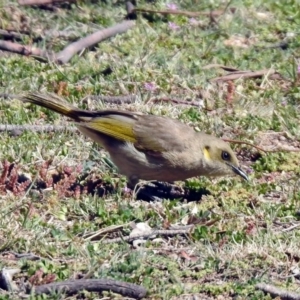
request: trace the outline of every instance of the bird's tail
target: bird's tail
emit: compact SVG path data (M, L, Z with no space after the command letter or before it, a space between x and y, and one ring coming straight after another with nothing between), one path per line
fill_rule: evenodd
M31 92L27 94L23 96L22 96L20 100L24 102L29 102L49 109L60 114L71 118L76 121L80 121L80 114L81 110L68 103L63 99L54 94L44 94L35 92Z

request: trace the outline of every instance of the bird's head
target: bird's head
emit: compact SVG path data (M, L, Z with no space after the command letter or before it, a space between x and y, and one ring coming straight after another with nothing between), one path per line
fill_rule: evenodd
M212 176L212 177L216 176L233 175L238 175L247 180L249 179L246 174L239 166L238 160L236 156L228 144L222 140L217 138L212 138L204 145L203 149L203 153L205 161L211 171L208 176Z

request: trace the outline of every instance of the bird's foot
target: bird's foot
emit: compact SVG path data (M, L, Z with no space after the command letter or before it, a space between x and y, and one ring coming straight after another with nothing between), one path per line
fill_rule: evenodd
M203 195L207 195L211 193L205 188L195 190L187 188L180 187L172 183L166 182L155 181L153 182L149 182L143 185L135 186L128 184L128 186L131 190L136 192L136 198L140 200L149 201L161 201L164 199L168 199L173 200L177 199L189 201L199 201Z
M170 200L178 199L182 198L184 196L184 192L182 188L175 185L171 183L154 181L156 182L150 182L140 187L136 187L137 195L136 193L137 199L139 199L149 201L161 201L164 199L172 199Z

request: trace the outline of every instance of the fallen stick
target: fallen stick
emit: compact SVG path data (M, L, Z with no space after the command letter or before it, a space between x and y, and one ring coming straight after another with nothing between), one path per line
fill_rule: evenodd
M0 124L0 132L5 132L3 131L22 133L23 131L40 132L45 132L62 131L66 131L66 130L74 132L78 129L75 127L64 126L50 125L27 125L29 124L22 125ZM20 134L15 134L18 135Z
M0 40L0 50L3 50L15 53L22 55L29 56L37 56L45 58L47 58L51 57L48 52L31 46L23 45L16 43L12 43L14 42Z
M135 284L109 279L80 279L78 280L69 280L61 282L56 282L48 284L33 287L29 292L30 292L36 295L56 293L65 293L69 295L75 294L81 291L85 290L91 292L98 292L109 291L120 294L123 296L138 299L144 298L147 292L147 290L143 287Z
M57 54L53 53L33 47L10 42L8 41L0 41L0 50L3 50L27 56L34 56L37 60L44 61L52 61L56 63L64 64L68 62L73 56L84 49L92 46L104 40L114 36L125 32L135 26L135 21L126 20L121 23L115 25L111 27L100 30L94 33L75 42L70 44Z
M121 23L117 24L113 26L96 32L69 45L60 52L56 54L56 61L62 64L66 63L77 53L81 51L86 48L90 47L106 39L125 32L134 27L136 21L126 20Z
M226 142L238 144L244 144L252 147L258 150L266 153L281 152L300 152L300 149L287 149L282 147L280 148L268 149L264 149L249 142L239 140L223 139Z
M229 74L211 79L210 78L210 82L220 82L231 81L239 79L258 78L260 78L264 76L269 76L277 74L275 73L277 72L273 69L263 69L265 70L253 71L241 71L233 72Z
M212 16L216 17L222 15L224 12L224 10L219 10L208 12L196 12L177 10L168 9L166 10L156 10L148 9L136 8L132 11L136 12L151 13L166 15L172 14L173 15L182 15L190 17L207 16Z
M0 37L6 39L12 39L10 40L14 39L21 40L23 37L23 35L17 32L13 31L11 31L0 29Z
M149 238L153 236L159 235L164 236L171 236L175 235L186 234L190 233L194 226L184 229L172 230L153 230L144 234L140 234L136 235L121 237L120 238L106 239L102 240L101 243L108 244L113 243L117 243L126 241L129 242L133 241L137 239L145 239Z
M181 105L185 105L190 106L200 107L206 110L210 110L206 108L205 108L201 102L190 101L186 101L173 98L163 97L161 98L150 98L148 102L147 100L147 103L151 102L155 103L164 102L169 102Z
M74 3L77 1L75 0L18 0L18 4L23 5L43 5L59 3L69 2Z
M117 104L126 104L133 103L137 98L137 96L135 95L129 95L121 96L123 95L117 96L110 96L92 95L88 95L82 99L82 102L88 100L86 99L90 99L94 101L102 101L106 103Z
M272 285L263 283L257 283L255 287L260 290L261 290L265 293L270 294L272 298L276 298L278 297L282 300L300 300L300 294L295 292L289 291L279 288L276 287Z

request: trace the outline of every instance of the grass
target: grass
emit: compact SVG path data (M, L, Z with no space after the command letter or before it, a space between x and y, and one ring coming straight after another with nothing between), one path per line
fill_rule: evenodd
M148 290L148 299L186 299L196 293L202 299L271 299L254 288L259 281L297 291L299 284L299 230L294 225L299 223L300 200L299 181L299 152L279 152L263 154L248 146L232 145L238 154L244 168L251 171L249 183L236 178L224 178L218 179L194 178L177 185L195 188L205 187L211 192L199 201L187 203L165 200L161 203L150 203L134 200L130 194L123 193L127 182L111 165L107 154L100 147L81 135L67 131L50 133L25 132L15 136L3 131L0 138L0 160L15 163L17 174L23 174L35 183L28 191L14 192L7 188L0 191L0 268L19 267L22 271L16 277L16 281L27 280L39 270L54 275L57 281L76 278L89 273L92 278L111 278L144 285ZM59 93L78 106L90 109L100 109L114 105L90 101L83 103L80 99L90 94L111 95L138 94L138 99L133 103L117 107L178 118L199 130L222 137L245 140L265 148L291 147L300 150L299 100L300 96L297 69L299 62L299 11L297 2L256 1L230 1L230 7L235 9L234 13L227 12L214 22L206 17L197 18L197 26L184 16L155 16L156 22L150 23L139 17L136 27L127 33L105 41L73 58L70 63L62 66L51 63L42 63L30 57L0 53L0 92L14 94L41 89ZM18 6L16 2L4 0L0 10L1 28L32 32L22 42L57 51L63 49L70 41L48 36L34 43L34 37L45 30L73 30L78 38L121 21L125 13L124 7L117 1L110 3L79 2L79 6L53 12ZM163 229L169 224L186 224L196 220L200 223L191 234L150 240L139 249L128 243L103 244L100 240L89 240L87 236L114 225L123 225L119 232L111 232L102 239L130 234L132 222L147 222L152 228ZM61 116L41 108L23 104L16 100L0 100L0 124L68 124ZM226 73L218 68L204 69L208 64L220 64L244 70L256 70L273 68L283 76L283 80L257 79L238 80L234 82L235 91L231 107L226 102L227 84L214 85L208 80ZM184 100L204 101L213 110L209 111L198 108L168 103L153 103L148 100L154 96L178 97ZM221 9L225 6L221 1L209 2L185 1L181 9L196 11ZM91 182L97 190L95 194L67 192L71 175L81 187ZM31 252L43 258L39 261L17 260L5 251ZM148 3L141 1L138 6L160 9L165 8L166 1ZM284 40L289 42L288 49L266 48ZM152 83L158 88L152 92L145 88L145 83ZM172 30L167 23L172 21L181 27L177 30ZM84 293L82 299L95 299L95 294ZM11 295L0 292L0 299L13 299ZM52 174L60 177L55 186L51 181ZM102 75L107 66L114 71L109 75ZM37 187L42 177L44 186ZM106 293L111 298L116 296Z

